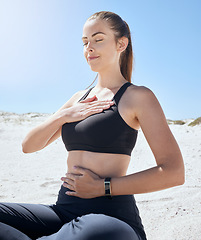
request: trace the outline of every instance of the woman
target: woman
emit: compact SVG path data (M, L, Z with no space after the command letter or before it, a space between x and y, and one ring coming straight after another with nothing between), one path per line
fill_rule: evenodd
M153 93L148 88L131 84L132 65L133 57L130 31L127 23L114 13L102 11L94 14L86 21L83 30L83 37L84 55L92 71L98 72L98 81L95 87L77 93L47 121L32 130L23 141L23 152L28 153L34 152L44 148L62 135L63 142L69 152L67 161L68 169L66 176L61 178L63 182L56 204L49 206L29 204L1 204L0 211L1 233L5 240L7 233L22 237L16 239L26 239L25 234L33 239L43 236L51 235L40 239L81 239L85 240L94 239L128 239L146 239L146 237L133 194L153 192L178 185L184 184L184 167L181 152L167 124L166 119L158 101ZM155 157L157 166L134 174L126 175L132 150L135 144L140 126Z

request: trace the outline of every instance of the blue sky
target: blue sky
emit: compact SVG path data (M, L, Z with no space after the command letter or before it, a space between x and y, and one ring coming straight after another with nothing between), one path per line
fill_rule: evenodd
M77 91L85 88L95 79L96 73L91 71L83 56L83 48L81 39L83 25L88 17L95 12L104 10L116 12L129 24L131 32L135 59L135 67L132 78L132 82L137 85L143 85L153 90L161 105L167 118L174 119L196 118L201 116L201 36L201 1L197 0L126 0L122 1L108 0L95 1L91 0L80 1L60 0L0 0L0 110L19 113L34 112L53 113L61 106Z

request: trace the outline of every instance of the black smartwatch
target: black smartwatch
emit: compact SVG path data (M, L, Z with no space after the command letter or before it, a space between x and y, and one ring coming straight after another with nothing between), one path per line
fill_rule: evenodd
M105 191L105 196L107 196L111 198L111 179L112 178L108 177L107 178L106 177L104 181Z

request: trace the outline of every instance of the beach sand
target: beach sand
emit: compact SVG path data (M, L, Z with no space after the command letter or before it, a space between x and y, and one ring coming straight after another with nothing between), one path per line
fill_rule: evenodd
M31 154L23 154L21 148L21 143L28 131L46 119L50 115L46 114L31 113L18 115L13 113L0 112L0 202L17 202L50 204L55 203L60 186L62 183L60 179L66 172L66 163L67 153L61 139L61 137L45 149ZM193 119L188 119L184 125L177 125L173 124L169 125L181 149L185 164L186 176L186 180L184 185L161 191L152 193L135 195L137 203L147 236L148 240L201 240L201 176L200 172L201 166L201 125L191 127L187 125ZM146 169L155 166L155 161L152 153L145 139L140 129L136 146L132 153L132 156L128 171L128 174Z

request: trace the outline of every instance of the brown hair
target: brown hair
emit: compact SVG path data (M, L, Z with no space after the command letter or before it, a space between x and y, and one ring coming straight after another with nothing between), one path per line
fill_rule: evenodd
M130 30L128 24L118 15L112 12L106 11L101 11L95 13L87 19L87 21L95 19L98 20L103 20L107 21L107 22L110 27L114 32L115 39L116 43L117 43L120 38L124 36L129 39L128 40L128 45L126 49L121 53L119 62L120 64L120 69L123 76L127 81L131 82L131 79L133 67L133 54Z

